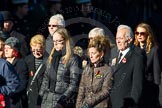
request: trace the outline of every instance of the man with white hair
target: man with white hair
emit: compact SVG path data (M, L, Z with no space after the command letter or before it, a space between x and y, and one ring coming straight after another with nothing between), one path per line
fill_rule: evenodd
M121 25L117 27L116 39L117 49L115 46L111 51L111 60L110 64L112 67L114 71L114 74L112 90L110 96L111 97L110 99L112 104L112 108L138 108L139 102L141 96L143 85L143 76L145 68L144 60L142 55L134 48L132 48L132 44L134 37L132 29L129 26L125 25Z
M48 56L50 53L52 49L54 44L53 45L53 41L52 37L54 33L57 29L59 27L65 27L65 23L64 18L61 14L58 14L51 16L49 21L48 26L49 35L46 40L46 50L45 48L46 53L45 56Z

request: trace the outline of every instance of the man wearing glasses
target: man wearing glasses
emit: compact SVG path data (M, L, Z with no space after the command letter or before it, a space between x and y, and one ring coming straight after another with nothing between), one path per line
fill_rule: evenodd
M45 56L48 56L50 53L53 47L53 41L52 37L54 33L57 29L57 28L61 26L64 27L65 27L65 23L64 18L61 14L57 14L52 16L51 17L49 21L48 26L49 35L46 40L46 44L44 45L46 45L45 52Z

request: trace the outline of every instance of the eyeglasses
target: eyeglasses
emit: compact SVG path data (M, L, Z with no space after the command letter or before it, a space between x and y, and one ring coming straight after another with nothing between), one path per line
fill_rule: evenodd
M53 40L53 42L59 44L63 44L64 40Z
M144 36L148 33L144 32L135 32L135 35L139 35L139 34Z
M61 25L50 25L49 23L48 27L59 27Z

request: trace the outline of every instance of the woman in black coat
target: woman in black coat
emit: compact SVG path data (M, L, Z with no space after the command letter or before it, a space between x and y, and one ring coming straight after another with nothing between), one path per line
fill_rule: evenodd
M31 39L30 44L31 50L31 54L26 57L25 58L26 64L27 62L29 78L27 93L28 95L28 108L34 108L36 104L39 91L40 88L42 83L43 76L45 69L44 61L45 61L44 55L45 45L45 39L43 35L37 34L38 35L34 35Z
M158 100L159 94L159 87L161 78L160 71L160 67L158 55L158 47L156 41L155 43L155 38L153 34L153 32L150 26L151 25L149 25L145 23L139 23L141 24L137 25L135 33L135 40L134 44L142 49L146 52L147 56L147 64L145 74L145 79L143 95L142 101L145 103L142 103L142 108L157 108L159 104Z

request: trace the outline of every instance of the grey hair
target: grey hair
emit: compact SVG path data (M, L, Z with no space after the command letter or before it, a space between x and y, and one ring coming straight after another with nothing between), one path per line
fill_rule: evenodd
M122 29L127 29L129 31L127 32L126 32L125 36L129 37L133 39L134 39L134 34L131 28L132 27L130 27L126 25L119 25L117 29L117 31L121 30Z
M98 27L94 27L96 28L91 29L88 35L90 38L91 35L100 36L105 36L105 32L104 29Z
M65 27L65 21L63 15L59 14L57 14L52 16L51 15L49 22L52 20L57 20L58 24L59 25Z

